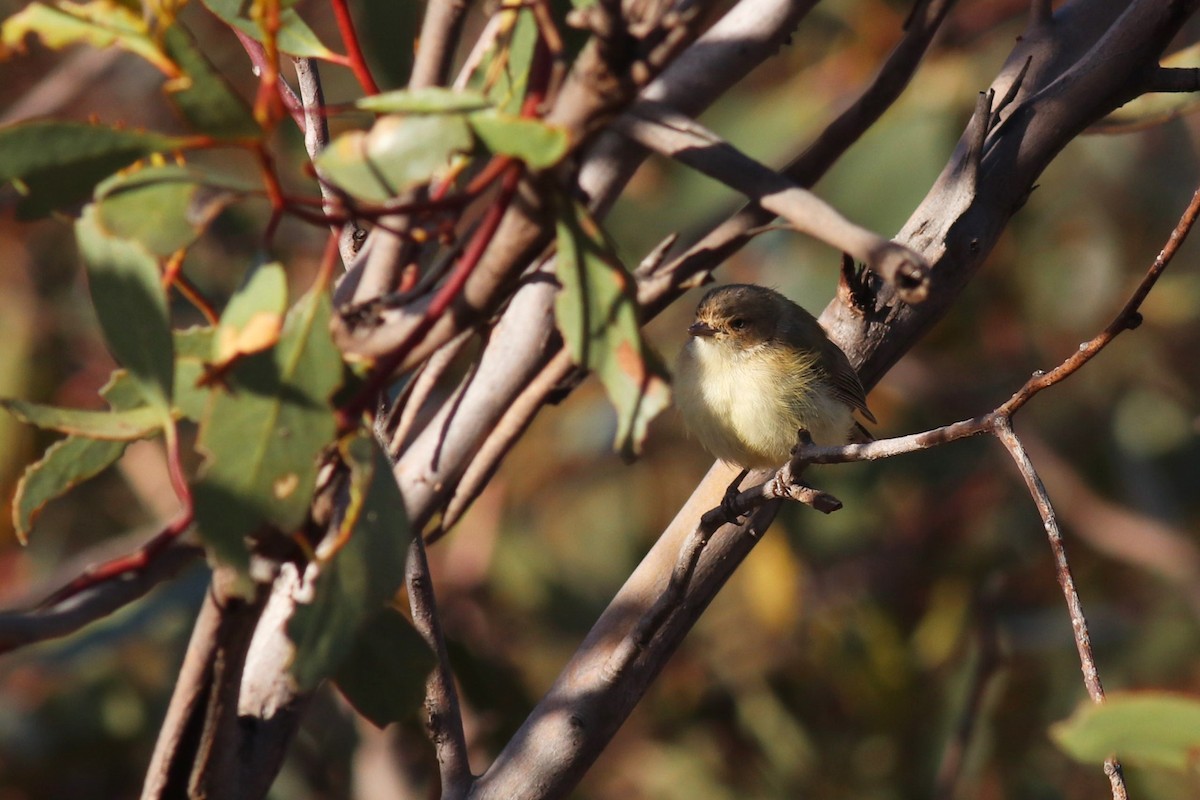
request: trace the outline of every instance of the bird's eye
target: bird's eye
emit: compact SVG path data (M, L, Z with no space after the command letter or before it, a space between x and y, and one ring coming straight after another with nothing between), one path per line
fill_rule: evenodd
M740 317L736 317L730 321L730 326L732 330L738 331L743 330L746 326L746 320Z

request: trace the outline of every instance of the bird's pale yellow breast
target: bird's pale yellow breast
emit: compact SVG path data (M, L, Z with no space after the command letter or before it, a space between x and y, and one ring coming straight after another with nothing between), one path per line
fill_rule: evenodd
M818 389L823 378L814 368L817 357L767 342L740 350L726 342L694 337L684 347L676 379L676 401L689 427L707 449L720 459L743 467L766 468L782 465L796 442L796 429L804 427L818 444L840 444L846 441L853 422L850 409Z

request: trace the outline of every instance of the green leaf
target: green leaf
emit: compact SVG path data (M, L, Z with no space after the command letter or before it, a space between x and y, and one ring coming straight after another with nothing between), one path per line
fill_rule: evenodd
M332 312L329 293L313 291L301 298L287 314L277 345L237 361L224 377L225 386L217 385L202 417L197 448L207 456L202 476L194 487L195 516L202 537L222 561L244 569L249 559L243 539L267 525L289 533L303 524L314 491L319 455L335 438L335 421L329 400L342 378L342 361L328 331Z
M0 405L22 421L43 428L96 439L127 441L143 438L161 431L165 419L159 409L145 406L129 410L101 411L62 408L12 399L0 399Z
M203 416L213 389L200 383L208 376L216 329L209 327L194 327L188 329L173 331L176 358L175 365L174 394L175 413L179 416L198 423ZM100 391L112 408L120 410L127 410L142 407L144 403L138 386L125 369L119 369L114 371L108 383Z
M23 218L43 216L51 211L80 201L88 197L101 179L139 159L154 153L173 151L187 145L189 141L181 138L75 122L33 121L0 128L0 184L18 181L25 196L18 210Z
M409 718L420 708L425 692L426 677L436 664L433 653L405 616L393 607L387 606L368 620L337 671L334 680L340 691L357 711L379 728Z
M167 75L175 75L176 67L157 44L142 16L127 5L109 0L97 0L87 3L58 2L53 5L33 3L6 19L0 27L0 44L7 49L21 49L27 36L36 35L47 48L60 49L77 44L87 44L97 48L115 46L139 56L153 64Z
M213 344L211 359L214 364L223 365L236 358L264 350L275 345L279 338L287 305L287 280L283 267L278 262L257 266L248 276L244 285L233 295L221 317Z
M86 435L70 435L48 447L40 460L27 467L16 488L12 509L14 528L19 541L25 543L40 512L49 501L61 496L79 484L98 474L118 459L126 449L127 441L90 438ZM125 370L117 369L100 392L114 412L75 412L87 414L102 414L106 417L120 416L124 423L129 423L133 411L145 411L140 391ZM20 405L36 414L48 412L51 419L60 417L62 410L10 401L10 406ZM147 436L158 433L162 428L155 424L144 429ZM154 424L159 422L159 414L154 412ZM113 420L107 419L101 422L109 426Z
M181 416L194 422L199 422L205 414L213 389L201 385L201 381L207 377L216 329L209 327L194 327L186 330L178 330L174 332L176 359L174 402Z
M358 432L343 449L350 469L350 498L345 524L353 528L333 556L322 559L312 604L299 606L288 626L288 634L296 646L291 672L302 691L313 688L322 680L338 672L370 622L392 598L402 583L406 550L411 533L403 511L403 503L387 458L367 432Z
M127 369L139 388L146 403L160 411L165 419L169 419L173 386L174 363L173 346L169 323L166 294L163 288L157 260L141 244L109 235L98 225L95 206L89 206L76 224L76 237L87 267L92 297L106 341L116 360Z
M98 474L117 460L124 452L127 442L91 439L80 436L70 436L51 445L39 460L26 468L18 484L12 504L13 523L17 537L22 543L26 543L38 516L49 501L61 496L79 484Z
M471 114L468 118L472 130L478 139L493 153L512 156L521 160L534 169L545 169L558 163L567 154L570 143L566 130L535 119L528 119L495 111L484 111Z
M1115 753L1124 763L1161 767L1178 771L1195 770L1200 764L1200 698L1159 692L1116 692L1108 695L1104 703L1082 702L1071 717L1052 726L1049 732L1057 744L1075 759L1084 762L1099 763Z
M337 58L336 54L324 45L294 9L283 8L280 15L281 26L277 36L277 45L280 51L292 56L324 59ZM203 0L204 5L221 20L257 41L263 41L263 35L259 24L249 17L250 2L239 0Z
M487 86L486 94L494 106L511 114L518 114L522 107L528 79L528 75L539 34L537 22L532 11L526 7L519 10L503 9L499 12L513 21L505 20L502 36L497 37L497 44L490 49L478 68L471 76L470 85L478 90Z
M669 389L665 371L642 337L633 279L621 264L600 228L580 204L574 203L560 212L557 224L558 276L562 288L556 299L556 318L573 361L578 365L596 372L617 412L618 424L615 446L624 458L631 458L639 453L650 420L669 404Z
M193 244L219 212L243 194L252 191L255 187L215 175L201 168L168 165L149 167L131 172L114 175L97 186L95 194L98 223L109 233L119 238L138 241L153 255L165 258Z
M164 32L163 41L169 55L176 63L184 76L166 86L168 97L195 131L215 137L231 139L260 137L262 132L249 106L212 65L187 31L181 25L173 25Z
M356 197L373 202L384 202L404 190L427 182L447 167L452 156L470 150L473 142L470 130L463 116L459 114L389 116L379 119L369 132L353 131L338 137L316 158L316 165L329 180Z
M490 101L481 93L471 90L457 90L438 87L430 87L414 90L395 90L361 98L355 102L358 108L378 113L437 114L477 111L491 107Z

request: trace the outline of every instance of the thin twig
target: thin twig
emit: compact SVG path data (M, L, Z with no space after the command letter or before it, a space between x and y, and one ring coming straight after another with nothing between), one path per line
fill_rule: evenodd
M317 60L312 58L293 58L303 113L303 131L306 151L315 166L317 156L329 145L330 138L324 94ZM330 222L330 228L338 237L338 245L343 264L348 266L356 255L360 228L352 217L344 224ZM319 178L318 182L323 201L322 208L331 218L336 218L344 205L341 194L326 180Z
M442 784L440 796L445 800L464 797L473 780L467 756L467 748L460 707L439 616L423 538L418 531L412 538L406 564L406 580L414 626L436 657L436 665L426 682L425 705L428 725L438 758Z
M1105 695L1092 649L1089 631L1076 585L1073 578L1062 537L1052 506L1043 484L1018 437L1014 434L1009 416L999 415L993 432L1007 450L1017 465L1042 519L1054 559L1056 575L1066 602L1079 658L1085 687L1091 699L1098 704L1105 702ZM1122 800L1126 795L1121 765L1114 755L1104 761L1104 771L1109 778L1114 800Z
M262 44L233 26L232 30L250 59L252 64L252 71L255 76L261 76L270 68L269 61ZM301 131L306 129L302 102L291 87L280 74L276 83L279 98L297 126Z

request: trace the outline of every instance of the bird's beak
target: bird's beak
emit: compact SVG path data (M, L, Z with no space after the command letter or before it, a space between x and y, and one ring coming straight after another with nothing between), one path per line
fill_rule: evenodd
M704 322L700 321L695 321L688 327L687 331L690 336L697 336L708 337L712 336L716 333L716 329Z

